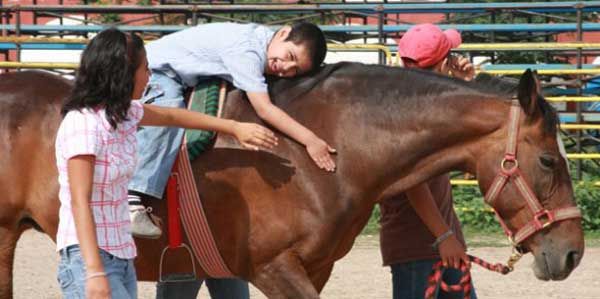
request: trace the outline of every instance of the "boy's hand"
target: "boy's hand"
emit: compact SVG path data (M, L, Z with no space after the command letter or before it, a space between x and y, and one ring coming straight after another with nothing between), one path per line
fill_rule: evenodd
M475 68L471 62L466 58L462 56L458 55L452 55L450 58L449 64L452 74L454 77L462 79L466 81L470 81L474 78L475 74Z
M452 235L440 243L438 248L439 248L440 257L445 268L446 267L451 267L459 269L462 260L468 267L470 264L470 260L466 254L465 249L462 244L458 241L454 235Z
M270 149L277 145L278 140L274 133L268 129L260 125L252 123L248 123L236 122L233 129L233 134L244 148L257 151L261 149Z
M317 165L321 169L331 172L335 171L336 166L330 154L336 153L336 150L327 144L326 142L319 138L315 138L306 144L306 148L309 155Z

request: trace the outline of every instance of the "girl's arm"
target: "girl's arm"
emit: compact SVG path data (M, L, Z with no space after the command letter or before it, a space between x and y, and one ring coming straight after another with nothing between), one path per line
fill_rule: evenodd
M86 269L86 275L91 278L86 279L86 298L110 298L110 287L104 271L103 264L99 254L99 250L96 233L96 227L90 204L93 185L93 180L95 156L89 155L82 155L73 157L67 161L67 170L70 187L71 197L71 205L78 241Z
M246 148L256 150L260 148L265 148L269 149L277 145L277 139L273 132L264 127L257 124L249 123L243 123L231 120L218 118L204 114L177 108L169 108L143 104L144 113L139 125L144 126L173 126L191 129L198 129L225 133L236 137L241 144Z
M423 222L437 239L448 232L449 228L443 218L427 184L423 183L406 191L409 202ZM469 261L464 248L456 238L454 234L452 234L440 243L438 247L441 259L445 267L449 267L459 268L461 260L468 265Z
M335 153L335 150L311 131L299 123L278 107L272 104L270 97L267 93L247 92L247 94L251 104L257 113L259 117L279 130L305 146L309 155L319 168L331 171L335 171L335 163L329 153Z

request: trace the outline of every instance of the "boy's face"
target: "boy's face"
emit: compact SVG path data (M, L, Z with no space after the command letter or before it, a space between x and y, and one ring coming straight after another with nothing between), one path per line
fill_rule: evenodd
M297 45L290 41L285 41L289 34L291 27L285 26L276 33L269 44L267 51L267 64L265 68L265 74L281 77L292 77L306 73L310 71L312 67L312 64L305 46L303 44Z

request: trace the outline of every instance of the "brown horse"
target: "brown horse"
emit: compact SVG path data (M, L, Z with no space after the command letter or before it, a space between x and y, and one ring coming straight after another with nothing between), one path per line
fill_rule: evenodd
M336 262L346 254L368 219L376 203L440 174L453 170L461 170L476 174L483 192L488 190L504 156L511 100L492 89L423 72L377 66L343 63L325 67L310 77L278 81L271 84L275 103L337 148L337 172L330 174L316 168L300 145L280 135L279 146L271 152L243 151L231 138L219 136L214 148L193 163L198 187L218 246L226 263L233 273L251 282L270 298L318 298ZM16 242L23 231L34 226L54 239L57 227L58 190L53 148L56 129L60 121L59 108L69 89L69 83L58 77L40 72L24 72L0 75L0 291L0 298L11 298L13 256ZM556 137L556 113L539 94L534 73L526 72L518 85L521 118L517 140L520 170L546 209L574 207L575 203L566 163L559 153ZM534 271L539 280L564 280L579 263L585 249L580 219L574 218L545 226L519 245L535 255ZM510 230L516 231L534 218L513 182L509 182L493 205ZM157 280L159 254L168 242L164 236L161 240L138 240L137 270L140 280ZM229 94L223 117L261 123L241 92L233 91ZM182 254L168 260L171 270L189 269L189 258ZM154 209L164 220L167 203L154 201Z

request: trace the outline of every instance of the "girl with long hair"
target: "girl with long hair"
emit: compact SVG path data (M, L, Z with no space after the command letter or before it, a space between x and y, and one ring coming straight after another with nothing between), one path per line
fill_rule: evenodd
M136 165L136 140L135 133L139 126L171 126L216 131L232 135L247 149L271 148L276 145L277 139L271 131L259 125L221 119L180 109L141 104L137 99L141 98L149 77L148 64L143 42L137 35L124 33L116 29L108 29L99 33L84 50L72 92L62 111L64 118L59 128L56 140L56 160L59 173L60 197L59 225L57 235L57 250L61 254L58 276L64 298L137 298L137 282L133 261L136 255L136 247L131 234L127 193L127 186Z

